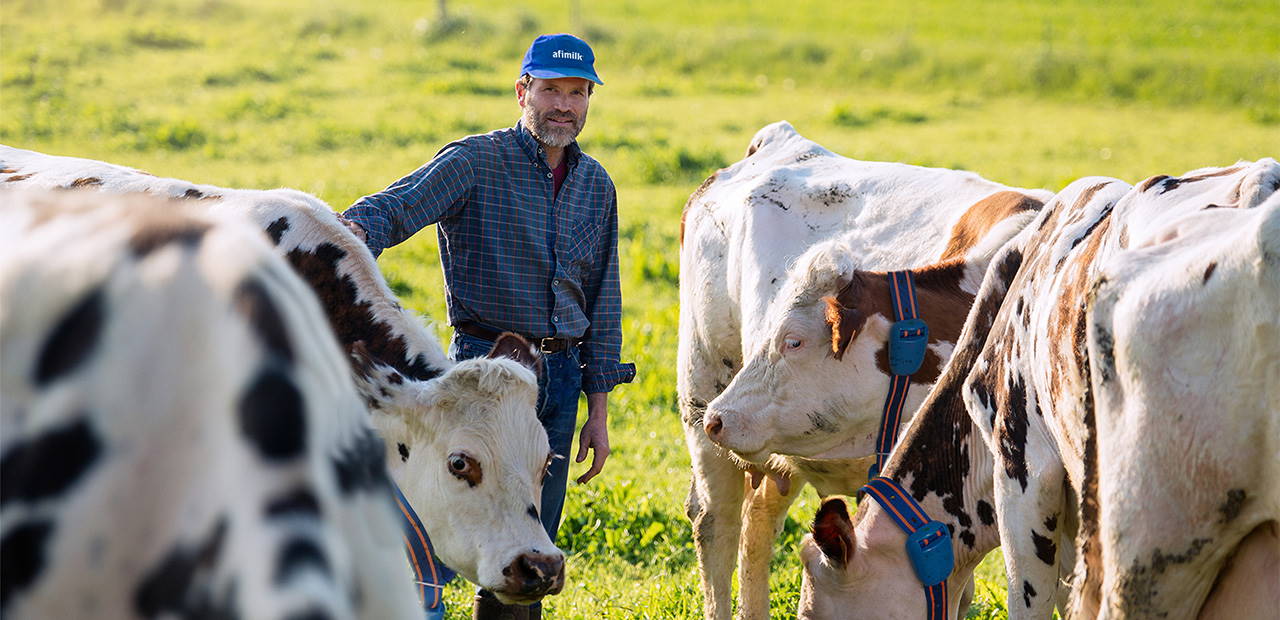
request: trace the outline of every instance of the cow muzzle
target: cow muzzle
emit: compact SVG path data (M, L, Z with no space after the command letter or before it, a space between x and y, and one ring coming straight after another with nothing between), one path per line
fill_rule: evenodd
M722 415L715 413L708 413L704 420L704 430L711 441L719 446L722 439L724 427Z
M764 450L764 445L749 432L749 428L743 425L743 416L732 411L709 411L705 414L703 425L704 431L711 442L720 447L730 450L741 458L750 462L763 462L768 456L769 452Z
M565 578L565 560L563 554L558 553L554 554L532 552L521 554L503 569L504 581L501 589L493 589L493 593L505 603L529 604L535 602L545 596L559 593L563 589Z

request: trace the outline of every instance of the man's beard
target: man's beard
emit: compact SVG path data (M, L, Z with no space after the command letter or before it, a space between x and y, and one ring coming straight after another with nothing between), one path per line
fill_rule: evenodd
M562 113L553 110L540 115L535 112L532 106L526 106L522 114L522 123L538 141L549 147L556 148L563 148L571 144L584 127L585 123L585 115L579 118L571 113ZM550 118L573 121L571 127L552 126Z

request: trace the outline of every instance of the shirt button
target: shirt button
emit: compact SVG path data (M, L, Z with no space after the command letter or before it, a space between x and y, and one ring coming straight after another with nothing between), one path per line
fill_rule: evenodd
M553 279L553 285L557 285L557 287L560 283L560 280L558 279Z
M551 173L547 173L547 178L552 178L553 176L553 174Z
M553 317L553 322L558 322L558 317Z

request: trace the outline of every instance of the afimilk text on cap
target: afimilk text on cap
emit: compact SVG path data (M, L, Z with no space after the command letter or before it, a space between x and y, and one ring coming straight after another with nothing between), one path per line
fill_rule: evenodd
M571 77L583 78L599 84L604 85L594 70L594 53L588 44L575 35L563 34L540 35L535 39L525 54L520 73L530 75L535 78L548 79Z

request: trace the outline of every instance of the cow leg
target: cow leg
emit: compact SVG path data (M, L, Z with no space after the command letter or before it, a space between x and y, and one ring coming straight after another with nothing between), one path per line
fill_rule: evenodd
M732 333L734 345L722 351L710 344L714 340L698 330L699 316L715 316L708 307L699 312L699 304L686 298L686 281L682 281L682 296L679 344L677 355L677 391L681 417L691 461L692 477L685 511L691 523L695 548L699 564L705 616L708 620L727 620L732 614L732 584L735 556L741 529L741 508L744 496L744 472L726 452L712 443L705 432L703 422L707 404L723 391L740 365L740 357L732 352L737 349L737 335Z
M1071 540L1062 538L1058 531L1064 503L1063 480L1065 473L1057 457L1041 452L1043 457L1034 460L1045 467L1035 467L1025 476L1025 486L1022 478L1009 477L997 472L996 496L1001 537L1008 579L1008 609L1010 618L1044 619L1049 617L1060 598L1057 590L1059 585L1058 548L1060 544L1072 544Z
M788 495L782 495L772 480L765 479L753 492L748 487L746 499L742 507L743 530L739 550L739 595L740 603L738 618L744 620L769 619L769 585L770 565L773 555L773 544L781 530L787 511L803 487L804 481L793 478Z
M732 612L732 579L735 555L741 530L741 508L744 497L744 472L739 467L710 442L701 426L686 425L685 431L692 462L693 474L690 491L686 504L686 512L692 524L693 536L701 573L705 616L708 620L727 620Z
M1079 502L1075 500L1074 494L1064 488L1066 503L1059 519L1058 544L1058 585L1055 605L1060 617L1066 618L1071 617L1071 601L1077 582L1075 582L1077 557L1076 550L1076 543L1079 532Z
M957 617L962 618L966 617L971 606L976 587L975 578L971 575L967 584L960 594Z
M998 524L1008 580L1007 607L1010 619L1050 617L1058 598L1058 549L1061 539L1063 513L1067 506L1064 484L1066 472L1055 440L1046 425L1045 418L1051 413L1039 410L1035 381L1017 365L1022 351L1013 347L1000 348L995 340L989 340L974 366L975 370L967 377L963 388L965 404L971 419L981 433L994 462L993 482Z

